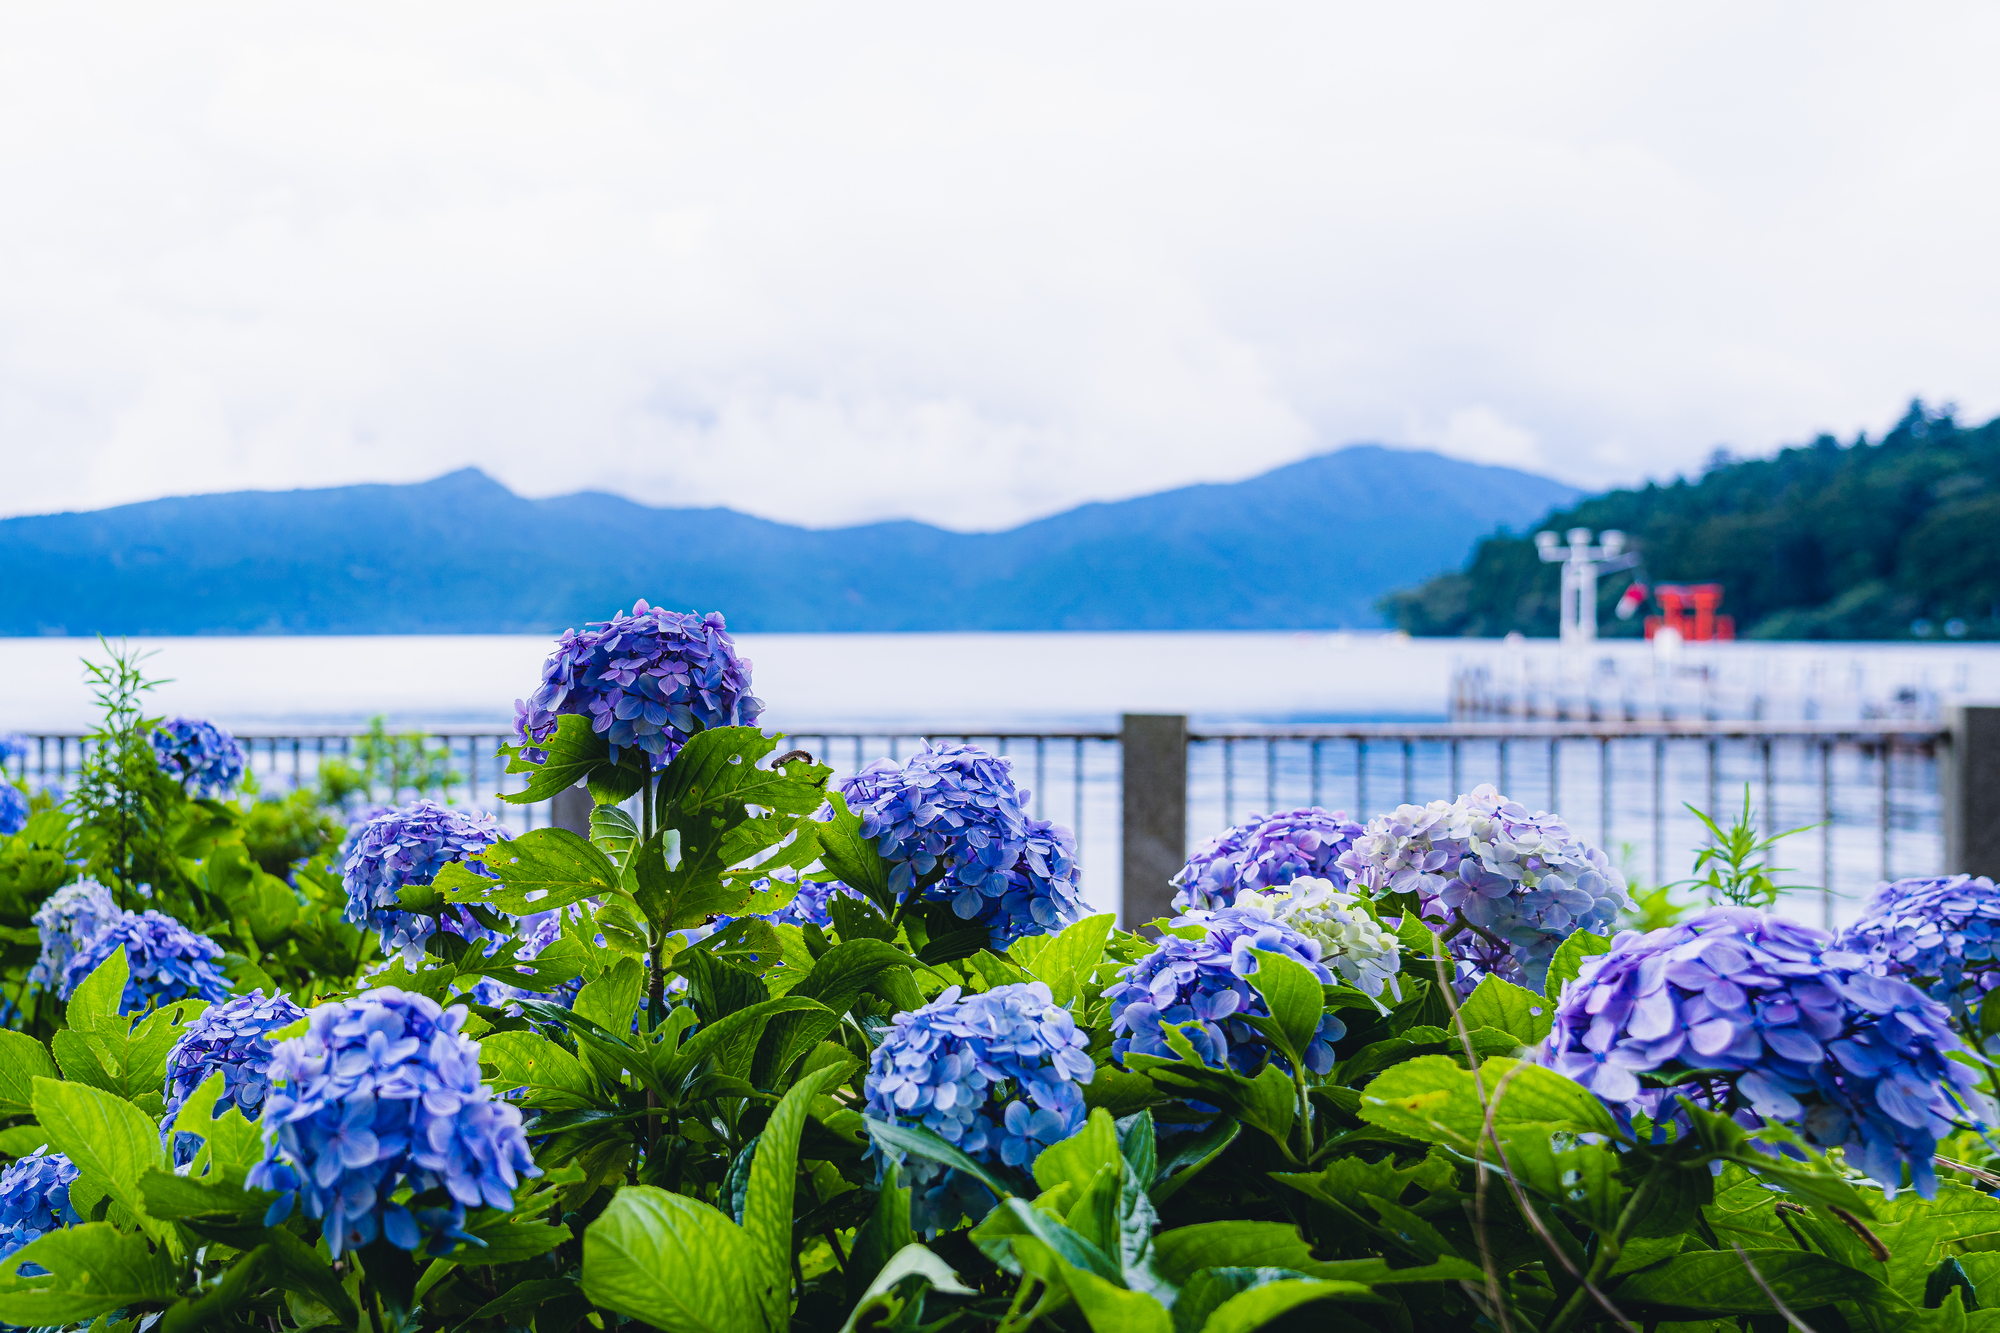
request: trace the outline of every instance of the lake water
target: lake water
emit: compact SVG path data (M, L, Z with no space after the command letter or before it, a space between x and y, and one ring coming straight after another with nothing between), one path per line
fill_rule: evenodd
M1467 660L1552 677L1564 655L1556 644L1410 639L1390 633L1141 633L753 634L739 636L770 724L787 726L1011 727L1114 726L1121 712L1182 712L1210 721L1443 718L1453 666ZM135 642L157 651L148 668L172 680L156 693L158 708L244 727L356 723L378 712L401 724L502 722L536 682L551 640L536 636L170 637ZM1930 698L2000 697L2000 645L1910 644L1687 645L1681 664L1709 661L1737 676L1788 680L1853 701L1919 684ZM0 639L0 730L82 729L93 716L78 657L97 648L91 639ZM1650 670L1655 656L1644 643L1595 644L1587 658L1630 672Z

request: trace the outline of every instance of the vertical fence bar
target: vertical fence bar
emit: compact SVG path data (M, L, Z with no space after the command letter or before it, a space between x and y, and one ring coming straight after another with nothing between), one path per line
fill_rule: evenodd
M1311 743L1311 804L1318 807L1322 802L1322 740L1314 739Z
M1766 736L1761 742L1762 777L1763 783L1763 826L1766 836L1775 832L1778 826L1776 813L1773 750L1773 740Z
M1653 823L1652 836L1653 888L1665 883L1664 859L1665 851L1664 828L1664 802L1666 741L1664 737L1656 737L1654 743L1652 783L1652 807Z
M1821 741L1820 747L1821 845L1822 867L1822 928L1832 928L1834 890L1833 847L1832 741Z
M1234 778L1233 738L1225 737L1221 739L1223 767L1223 821L1225 825L1233 824Z
M1612 772L1610 742L1609 737L1599 737L1600 816L1600 845L1609 855L1612 845Z
M1084 819L1085 787L1085 747L1083 737L1073 737L1073 764L1074 780L1073 803L1074 832L1080 844Z
M1498 787L1503 796L1509 794L1511 787L1509 769L1509 750L1508 741L1505 737L1498 739L1497 749Z
M1367 739L1356 737L1356 818L1365 822L1369 818L1367 798L1367 778L1366 765Z
M1266 814L1274 813L1278 807L1277 800L1277 742L1275 738L1266 737L1264 746L1266 777Z
M1560 813L1559 739L1551 737L1548 742L1548 750L1547 809L1553 813Z
M1172 889L1168 881L1184 864L1187 853L1187 790L1188 740L1186 715L1126 715L1122 719L1122 887L1120 917L1130 927L1171 914Z
M1035 740L1035 765L1036 779L1035 802L1036 818L1040 819L1045 818L1046 757L1045 748L1046 738L1038 736Z
M1890 770L1892 751L1892 739L1885 736L1878 750L1879 773L1879 802L1880 880L1887 881L1891 879L1891 779Z
M1719 740L1712 737L1707 742L1706 764L1707 788L1707 809L1713 818L1719 814Z
M1455 799L1461 789L1461 741L1454 737L1449 744L1449 789L1447 799Z
M1406 738L1402 741L1403 775L1403 792L1402 799L1405 804L1414 803L1414 743L1412 739Z

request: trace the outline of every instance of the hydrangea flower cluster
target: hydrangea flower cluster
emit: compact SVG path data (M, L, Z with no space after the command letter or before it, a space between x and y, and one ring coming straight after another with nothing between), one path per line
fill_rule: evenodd
M194 998L215 1002L228 999L232 985L216 964L224 952L214 941L190 931L174 919L153 909L143 913L123 912L103 924L88 940L80 943L65 963L58 979L57 996L67 1002L77 987L122 946L130 972L120 1003L120 1014L138 1014L183 999Z
M1960 876L1906 879L1880 884L1864 905L1861 919L1840 934L1838 948L1866 956L1871 971L1909 981L1952 1010L1960 1020L1970 1020L1987 993L2000 985L2000 890L1989 877Z
M269 1068L275 1051L269 1034L305 1016L305 1011L281 992L266 998L260 989L211 1007L186 1026L168 1057L164 1088L165 1112L162 1124L163 1137L172 1133L176 1165L191 1161L198 1148L199 1129L174 1135L174 1126L181 1106L214 1072L223 1071L225 1087L213 1110L216 1116L233 1107L252 1122L260 1116L270 1087Z
M681 614L650 606L642 598L631 613L566 632L544 665L541 686L525 701L516 700L515 731L525 745L539 743L553 734L560 714L590 717L595 732L608 738L614 760L624 747L645 750L655 768L665 767L694 733L713 727L755 724L763 709L763 702L750 693L751 663L739 656L720 614ZM526 756L541 763L546 752L529 750Z
M1179 911L1214 909L1232 905L1241 891L1275 889L1301 876L1336 880L1344 886L1347 876L1338 869L1338 861L1364 833L1363 825L1349 820L1344 811L1328 811L1315 805L1268 815L1253 814L1247 822L1232 826L1202 845L1170 882L1177 891L1172 904Z
M1482 785L1453 802L1434 801L1425 806L1404 805L1370 822L1364 834L1338 862L1356 886L1378 893L1417 893L1422 914L1443 924L1459 963L1458 987L1468 994L1482 976L1492 974L1539 991L1555 951L1570 932L1580 929L1607 936L1618 913L1634 906L1622 876L1603 853L1574 835L1558 815L1532 812L1500 795L1491 785Z
M20 832L26 825L30 815L29 801L26 792L0 774L0 836L11 836Z
M507 938L485 927L462 905L446 904L441 918L407 910L396 899L403 886L429 884L447 862L460 861L511 836L491 815L475 814L422 798L411 804L373 817L353 827L342 847L342 881L349 901L342 915L347 922L377 931L385 955L400 953L411 966L423 956L425 943L439 928L486 946L489 953ZM476 861L467 864L474 873L488 874Z
M206 720L178 717L159 723L150 736L160 769L191 795L218 799L235 790L241 781L247 760L241 744L229 733Z
M93 880L81 880L58 888L35 912L32 919L40 935L40 955L27 977L34 990L54 990L60 985L64 969L77 949L94 937L102 927L122 914L107 888Z
M0 772L21 772L30 752L29 742L26 737L17 733L0 733Z
M1314 877L1293 878L1283 889L1264 891L1245 889L1233 904L1244 912L1274 920L1319 943L1322 964L1336 972L1342 980L1373 998L1394 987L1400 964L1400 942L1363 905L1359 895L1339 891L1331 881ZM1189 913L1198 920L1207 914Z
M1245 904L1178 918L1168 928L1200 926L1199 939L1166 933L1145 957L1121 970L1102 994L1110 1000L1114 1055L1121 1060L1130 1052L1165 1058L1177 1058L1165 1039L1164 1024L1197 1023L1186 1035L1204 1064L1254 1076L1274 1054L1245 1018L1270 1015L1268 1007L1247 979L1259 966L1252 950L1283 954L1306 966L1324 985L1336 977L1322 961L1321 942L1268 915L1262 904ZM1333 1043L1346 1034L1340 1018L1328 1013L1304 1058L1311 1072L1325 1074L1334 1064Z
M272 1085L264 1111L265 1156L248 1174L248 1185L283 1192L268 1213L266 1225L277 1225L302 1195L307 1216L322 1220L322 1235L334 1257L381 1237L401 1249L441 1254L463 1238L466 1207L510 1208L519 1178L538 1176L516 1107L495 1098L481 1080L478 1044L460 1034L466 1007L441 1008L433 999L381 987L312 1009L307 1033L278 1044L268 1071Z
M1863 956L1838 948L1829 933L1743 908L1709 907L1678 925L1646 933L1622 932L1609 952L1588 958L1556 1004L1553 1028L1538 1058L1623 1110L1672 1121L1675 1094L1793 1127L1817 1147L1842 1147L1848 1159L1891 1192L1899 1187L1904 1166L1924 1198L1935 1194L1935 1142L1958 1122L1990 1123L1994 1112L1978 1090L1979 1071L1948 1056L1964 1048L1951 1029L1945 1008L1904 981L1871 974ZM1666 1090L1642 1087L1637 1075L1694 1070L1727 1071Z
M931 1130L977 1160L1024 1167L1046 1147L1080 1130L1087 1114L1080 1088L1094 1077L1086 1039L1067 1009L1055 1005L1046 983L1005 984L967 997L955 985L916 1011L899 1014L874 1054L864 1084L867 1116L893 1123L915 1123ZM993 1200L971 1182L957 1181L938 1164L913 1160L902 1163L913 1188L913 1224L928 1232L950 1225L968 1205L990 1207Z
M843 794L882 856L892 863L889 887L899 896L919 887L931 901L949 902L960 919L976 921L993 931L997 949L1025 936L1050 932L1081 918L1082 904L1076 881L1075 841L1071 831L1028 814L1027 793L1014 784L1011 761L972 745L926 746L901 764L879 759L843 783Z
M69 1201L69 1188L81 1172L65 1154L39 1151L9 1164L0 1174L0 1258L5 1258L53 1230L78 1224L83 1220ZM20 1276L39 1276L49 1271L33 1263L23 1263L17 1271Z

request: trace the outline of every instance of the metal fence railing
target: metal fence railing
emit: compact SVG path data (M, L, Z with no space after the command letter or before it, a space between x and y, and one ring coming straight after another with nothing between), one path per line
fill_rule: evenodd
M1704 832L1686 804L1729 818L1748 794L1761 829L1810 828L1779 848L1789 883L1811 889L1814 901L1791 904L1795 915L1837 923L1880 878L1940 872L1944 865L1939 759L1948 734L1933 723L1605 723L1578 722L1199 726L1188 730L1182 790L1127 792L1120 730L798 729L785 739L832 766L838 781L880 757L899 761L924 742L970 741L1011 758L1036 816L1070 826L1077 835L1085 896L1098 907L1121 908L1129 851L1122 844L1125 801L1183 802L1187 848L1255 812L1309 805L1344 809L1363 819L1402 803L1445 799L1486 781L1531 808L1559 811L1579 834L1599 844L1637 885L1655 885L1685 876ZM456 776L451 799L493 812L517 833L552 822L548 802L517 807L496 798L523 785L495 753L506 733L492 726L426 727L427 742ZM352 759L362 732L350 727L238 732L260 790L277 794L316 784L323 762ZM33 784L68 788L88 740L74 732L29 735L28 777Z

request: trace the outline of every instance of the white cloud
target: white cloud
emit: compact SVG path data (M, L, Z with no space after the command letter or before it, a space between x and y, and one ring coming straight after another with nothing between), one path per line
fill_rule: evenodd
M0 288L0 511L31 512L196 490L413 479L474 462L528 494L604 486L660 503L721 504L814 524L908 515L962 527L1000 526L1082 501L1243 475L1356 439L1427 445L1596 485L1692 468L1719 442L1748 453L1828 430L1881 429L1912 393L2000 411L2000 254L1989 243L2000 85L1987 77L2000 11L1955 3L1889 12L1867 5L1014 6L988 12L903 3L848 7L607 4L22 6L0 13L0 238L10 277Z

